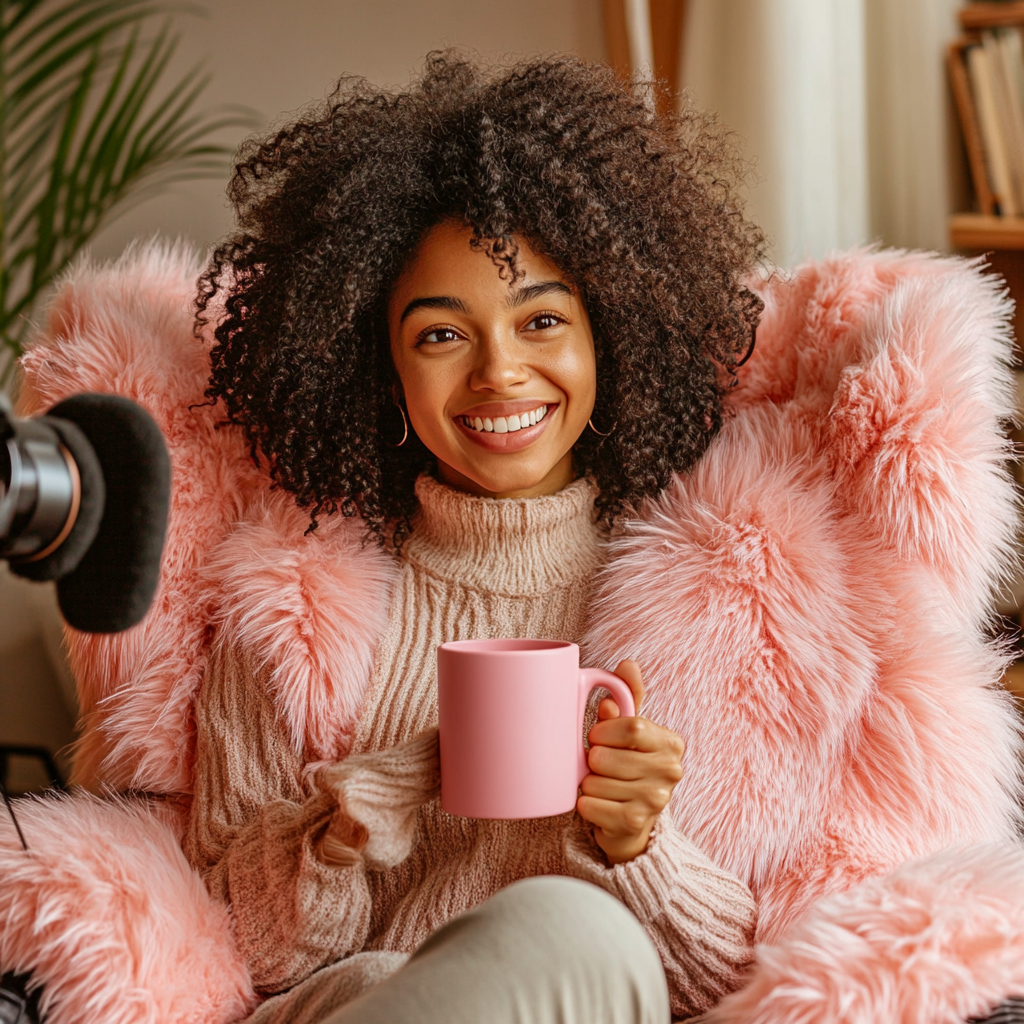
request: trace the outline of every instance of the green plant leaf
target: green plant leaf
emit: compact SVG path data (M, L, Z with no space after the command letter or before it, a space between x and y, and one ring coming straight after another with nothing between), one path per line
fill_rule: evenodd
M175 182L225 173L233 147L216 141L225 131L254 128L258 118L246 108L222 107L204 111L198 106L210 79L197 68L170 82L166 75L179 41L168 20L174 15L203 13L192 4L157 0L0 0L0 351L17 354L39 298L87 242L112 217ZM0 360L0 387L9 379L13 362Z

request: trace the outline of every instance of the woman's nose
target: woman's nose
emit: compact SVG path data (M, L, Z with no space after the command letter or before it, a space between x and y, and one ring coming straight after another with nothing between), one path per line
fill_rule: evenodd
M516 341L494 336L489 336L481 340L478 346L469 385L475 390L488 390L500 393L506 392L516 384L526 382L529 378L529 371L524 363L518 350L519 346Z

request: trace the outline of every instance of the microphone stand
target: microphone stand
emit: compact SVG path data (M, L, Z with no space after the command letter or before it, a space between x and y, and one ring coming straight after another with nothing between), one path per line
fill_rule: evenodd
M28 849L26 841L15 813L5 786L2 780L0 780L0 794L10 816L24 851L28 853Z

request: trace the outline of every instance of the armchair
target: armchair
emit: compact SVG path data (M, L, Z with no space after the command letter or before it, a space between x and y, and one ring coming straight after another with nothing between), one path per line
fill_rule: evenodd
M914 253L854 251L758 283L767 304L756 356L742 369L714 459L674 486L619 553L640 571L691 573L705 582L670 607L625 572L634 603L608 585L591 634L591 651L606 660L630 639L649 646L652 706L680 721L734 711L744 695L716 681L715 663L737 649L711 633L695 634L680 668L657 643L662 619L700 618L701 601L734 601L736 628L759 620L775 639L757 667L759 684L808 689L808 721L780 723L744 765L697 763L672 813L697 843L749 883L761 907L757 960L746 985L705 1017L715 1024L935 1024L964 1021L1024 992L1024 852L1020 845L1019 726L998 681L1005 660L983 635L992 595L1011 557L1017 510L1000 429L1011 410L1009 304L978 264ZM52 1024L224 1024L244 1018L258 1000L232 937L230 911L210 898L178 844L189 807L195 698L212 624L242 613L225 591L224 541L239 527L256 536L303 518L280 502L267 512L268 478L250 462L244 440L203 399L208 341L193 337L189 303L198 263L181 247L149 246L104 269L79 265L55 297L47 327L25 358L25 411L39 411L75 390L124 392L153 412L168 441L176 480L162 582L148 619L122 636L67 635L83 713L71 794L19 804L29 857L0 817L0 969L32 972ZM249 624L266 639L266 654L303 708L289 713L294 735L310 760L344 756L372 643L384 615L379 558L344 524L293 544L277 620ZM750 494L766 484L761 526L790 538L798 563L855 598L855 622L831 620L831 607L802 607L794 617L761 602L764 555L746 524ZM329 577L348 589L349 602L337 606L344 651L309 634L296 580ZM766 775L762 755L804 766L817 803ZM723 487L715 468L746 453L763 460ZM809 529L794 529L811 493L828 493ZM839 523L858 543L827 549L826 526ZM839 768L825 779L801 743ZM825 666L827 678L801 674L804 663ZM795 575L792 595L817 594ZM813 621L816 640L792 624ZM896 626L882 643L881 620Z

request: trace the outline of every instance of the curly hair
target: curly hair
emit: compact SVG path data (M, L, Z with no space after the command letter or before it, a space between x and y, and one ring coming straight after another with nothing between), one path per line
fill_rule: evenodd
M710 115L690 110L658 117L643 88L621 84L609 67L564 56L529 60L510 67L484 69L455 52L430 53L422 77L405 91L387 91L355 77L343 78L329 97L277 131L244 142L227 191L237 213L238 228L213 253L198 286L198 321L217 320L207 399L223 401L228 421L243 426L254 460L265 459L272 479L311 514L311 530L323 514L359 515L380 540L389 528L404 536L416 507L413 482L434 460L413 432L400 448L401 421L393 403L398 379L390 354L386 312L391 289L425 234L442 220L455 219L472 229L473 244L487 253L505 277L517 277L517 237L551 260L578 289L592 321L597 365L596 419L606 438L586 430L574 446L574 469L597 479L599 513L608 524L698 461L721 424L723 389L751 342L763 305L741 282L763 256L764 236L742 216L737 190L741 167L728 137Z

